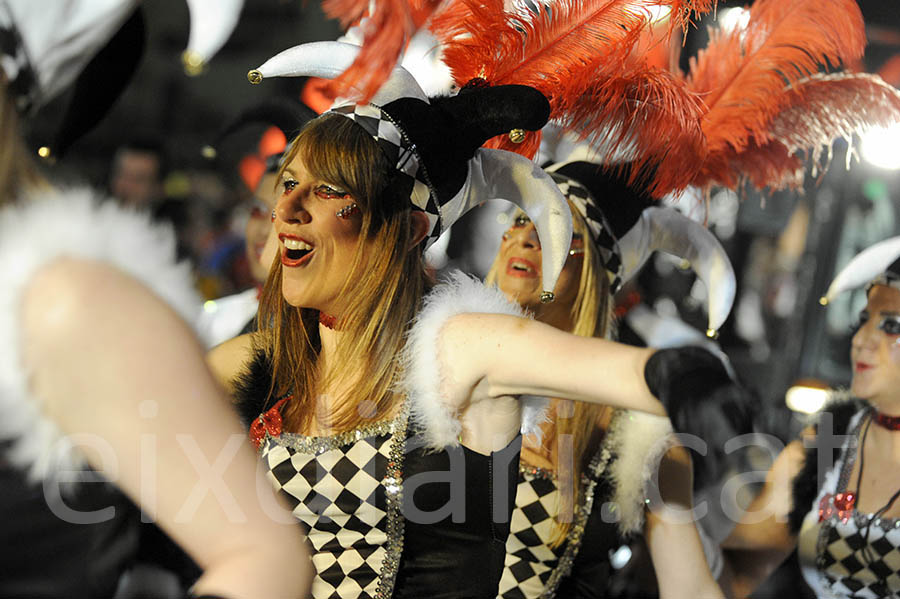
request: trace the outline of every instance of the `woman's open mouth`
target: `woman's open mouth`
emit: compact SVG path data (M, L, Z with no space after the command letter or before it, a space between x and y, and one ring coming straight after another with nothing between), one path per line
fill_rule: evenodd
M532 262L523 258L514 257L509 260L507 264L506 274L513 277L532 278L537 277L537 266Z
M283 234L278 237L282 241L283 247L281 261L284 266L291 267L296 267L308 262L314 250L313 246L304 240L296 237Z

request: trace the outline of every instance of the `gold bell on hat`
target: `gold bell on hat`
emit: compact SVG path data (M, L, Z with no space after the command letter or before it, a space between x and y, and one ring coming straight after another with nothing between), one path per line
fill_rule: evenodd
M525 140L526 132L524 129L519 128L515 128L510 130L508 134L510 141L517 144L521 143Z
M198 76L204 72L206 65L202 57L194 51L186 51L182 53L182 63L185 73L189 76Z
M261 83L263 79L263 74L259 71L254 69L254 70L249 71L247 75L248 81L252 84L256 85Z

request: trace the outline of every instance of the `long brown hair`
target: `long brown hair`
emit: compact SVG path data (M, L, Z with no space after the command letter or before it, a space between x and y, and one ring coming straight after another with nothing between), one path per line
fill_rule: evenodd
M598 427L609 420L613 409L606 406L557 399L557 414L552 427L544 427L543 445L551 447L567 435L571 440L571 469L566 464L554 463L558 483L568 483L571 488L560 488L560 507L564 506L568 498L575 499L570 505L579 505L582 499L581 475L599 445ZM586 337L613 338L613 313L609 279L603 266L600 255L591 241L591 233L583 219L570 202L570 207L573 217L573 231L584 239L584 255L577 294L570 311L571 333ZM563 543L572 525L570 511L555 514L557 530L552 543L553 548ZM499 252L486 278L486 284L496 284L499 267ZM556 452L557 461L562 452Z
M0 206L17 198L26 188L43 186L44 181L37 169L34 161L27 150L20 131L19 118L14 99L9 93L5 74L0 69L0 195Z
M268 401L290 392L293 397L282 410L288 431L306 431L315 425L340 433L370 421L382 419L393 412L400 397L397 389L400 373L399 357L411 322L430 283L426 275L421 248L411 249L410 202L391 187L393 167L371 137L350 120L338 115L326 115L309 122L293 142L282 164L286 165L299 157L310 174L348 190L362 213L360 241L341 293L348 305L339 318L341 338L334 363L323 368L319 360L321 348L318 325L318 310L289 306L282 294L282 267L278 259L271 270L260 300L258 346L264 350L273 364L273 384ZM362 372L358 378L342 386L341 396L322 401L321 390L330 389L349 372Z

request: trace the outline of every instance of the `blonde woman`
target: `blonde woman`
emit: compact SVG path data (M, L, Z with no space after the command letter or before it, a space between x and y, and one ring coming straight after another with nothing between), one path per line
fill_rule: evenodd
M499 597L602 597L612 570L609 556L630 533L645 532L660 582L661 596L716 596L719 592L707 568L701 542L693 523L672 524L658 505L645 512L644 500L650 493L648 476L653 475L659 462L669 487L662 489L666 499L683 507L691 505L690 466L683 452L672 450L663 439L671 430L668 421L599 406L552 399L549 420L542 424L540 437L528 436L523 440L518 489ZM611 286L621 282L624 244L618 242L653 204L651 196L612 173L602 172L600 166L582 161L552 166L554 179L566 194L572 211L574 233L568 259L556 286L557 302L542 305L539 300L541 246L533 225L524 213L514 215L487 279L540 321L584 337L612 337L613 319ZM674 236L685 233L682 219L668 230ZM689 227L693 236L711 235L698 227ZM605 212L614 217L615 229L606 218Z

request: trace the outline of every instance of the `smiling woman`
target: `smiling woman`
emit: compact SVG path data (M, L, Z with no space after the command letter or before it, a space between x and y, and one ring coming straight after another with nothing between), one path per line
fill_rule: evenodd
M900 238L893 238L867 249L847 264L832 284L825 298L829 299L867 282L867 305L861 313L858 328L853 337L850 354L853 365L852 399L828 406L819 425L806 434L819 436L823 443L806 442L806 454L800 440L788 445L771 468L762 493L748 509L754 520L740 523L725 543L734 593L743 596L796 547L805 579L819 597L894 597L900 590L897 558L900 554L900 484L897 448L900 444ZM824 472L818 468L823 462L830 465Z
M382 597L483 598L497 595L516 481L520 431L534 431L543 401L522 397L542 394L665 414L644 381L650 351L566 334L526 318L498 292L459 274L447 284L432 286L423 264L423 249L471 207L488 198L505 198L519 205L533 221L542 246L541 271L534 284L538 302L548 302L569 254L572 222L564 197L550 176L517 154L479 148L488 138L518 129L538 130L548 119L548 102L537 90L524 86L467 85L455 97L427 98L400 67L369 104L341 104L308 124L293 143L282 173L283 192L274 211L282 258L272 271L263 294L258 333L225 343L210 354L210 363L235 396L273 484L294 505L294 515L308 527L316 569L313 597ZM351 62L358 50L335 42L295 47L268 61L250 78L255 81L281 74L332 76L337 65ZM659 394L669 400L676 391L668 374Z

